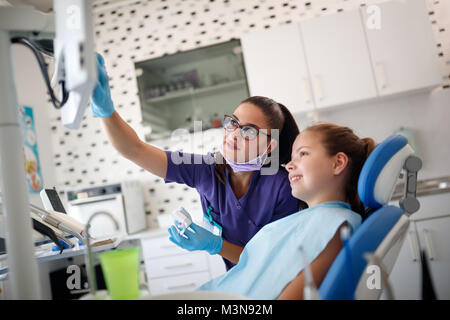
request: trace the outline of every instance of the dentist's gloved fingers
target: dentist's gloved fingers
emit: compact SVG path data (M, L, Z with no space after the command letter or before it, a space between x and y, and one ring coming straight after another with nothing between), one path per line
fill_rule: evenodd
M171 239L175 240L176 239L175 237L177 236L174 236L178 233L176 231L174 232L172 228L169 228L168 231L170 236L169 239Z
M201 232L203 231L207 231L207 230L198 225L194 223L193 223L189 226L194 232L195 233Z
M181 246L187 239L183 237L183 236L179 234L176 227L172 225L169 229L169 233L173 239L179 243Z
M103 66L104 66L104 59L101 54L97 53L96 54L98 63Z
M179 234L174 226L170 226L172 227L168 229L170 235L169 240L173 243L182 248L189 251L195 250L195 249L192 245L191 241L185 238Z
M171 231L169 232L175 233L179 235L180 233L181 231L182 233L182 229L178 228L176 225L172 225L170 228Z
M93 100L97 103L102 100L105 94L105 90L104 90L101 85L97 80L97 82L92 95Z
M179 237L176 237L180 235L179 234L175 226L172 225L168 230L169 233L172 238L176 239Z
M109 78L106 71L105 67L99 64L97 66L98 78L99 82L103 85L108 85L109 83Z
M171 236L170 235L169 239L171 242L180 247L183 248L182 244L174 238Z
M195 237L195 232L192 231L191 228L192 225L187 228L185 230L184 234L189 238Z
M102 118L108 117L114 113L114 105L111 99L111 96L109 84L109 79L106 70L104 66L104 60L101 55L97 54L97 71L98 73L97 78L97 82L91 97L91 105L90 103L91 110L94 116Z

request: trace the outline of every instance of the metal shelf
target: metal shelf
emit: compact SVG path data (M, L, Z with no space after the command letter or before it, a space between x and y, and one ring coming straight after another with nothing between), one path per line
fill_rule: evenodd
M229 90L240 86L245 85L246 81L245 79L237 80L219 84L217 85L201 88L196 89L192 88L178 91L170 93L164 96L152 98L147 99L146 102L150 104L159 104L174 100L182 99L183 98L190 97L193 95L202 95L216 92L222 90Z

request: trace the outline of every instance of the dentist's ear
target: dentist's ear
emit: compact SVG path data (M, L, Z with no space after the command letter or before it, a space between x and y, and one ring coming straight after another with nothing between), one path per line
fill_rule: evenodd
M277 147L278 143L278 141L274 139L271 139L270 143L267 149L267 154L268 154Z
M344 171L348 164L348 157L345 153L341 152L338 152L334 157L333 169L333 173L336 175L338 175L342 173Z

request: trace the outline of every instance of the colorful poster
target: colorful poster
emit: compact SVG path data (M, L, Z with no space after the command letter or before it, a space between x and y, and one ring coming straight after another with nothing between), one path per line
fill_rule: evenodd
M37 139L33 114L33 108L26 106L19 106L19 119L22 128L23 144L23 149L26 171L26 176L29 193L38 193L42 190L43 183L38 152Z

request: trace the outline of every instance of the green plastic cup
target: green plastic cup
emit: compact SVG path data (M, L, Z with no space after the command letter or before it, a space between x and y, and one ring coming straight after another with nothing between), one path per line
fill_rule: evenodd
M102 270L107 288L110 296L112 300L126 300L139 298L139 248L128 248L126 249L122 249L114 250L102 253L99 256Z

